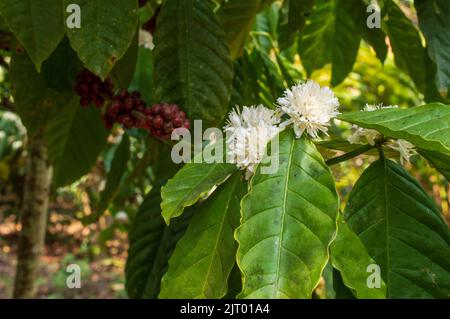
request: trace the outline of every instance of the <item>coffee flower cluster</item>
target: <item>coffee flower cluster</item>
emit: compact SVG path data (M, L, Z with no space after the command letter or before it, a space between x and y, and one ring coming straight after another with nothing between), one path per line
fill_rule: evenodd
M165 139L170 139L173 129L180 128L184 128L189 129L190 123L186 115L177 105L171 104L156 104L151 107L147 107L145 101L141 98L141 94L137 91L131 92L124 90L114 95L114 87L112 81L108 78L104 81L86 69L83 69L76 78L76 83L74 87L75 92L80 96L80 103L82 106L95 105L95 107L105 109L102 118L107 129L111 129L115 123L120 123L125 129L138 128L146 129L149 133L158 138Z
M226 125L224 129L227 134L227 148L228 156L232 162L236 163L237 167L246 171L246 178L249 179L255 172L257 164L260 163L266 153L266 149L268 142L278 134L279 130L278 124L280 120L275 111L260 105L250 107L244 106L241 111L235 109L230 114Z
M353 133L347 140L352 144L357 144L363 142L366 140L368 144L374 146L376 143L383 136L377 131L372 129L368 129L362 128L356 125L352 125ZM390 148L400 153L400 161L402 165L406 162L409 162L411 157L416 153L414 145L403 139L396 140L389 140L385 145ZM382 104L378 105L371 105L367 104L363 110L363 111L370 112L382 109L396 108L399 107L395 105L391 105L383 106Z
M319 130L327 135L327 126L329 126L330 120L338 115L339 102L330 88L326 87L322 87L316 82L310 80L305 83L296 85L285 91L284 96L277 100L281 112L288 115L289 119L283 123L283 126L292 124L294 128L295 133L298 138L302 136L305 131L312 137L318 137Z
M282 130L291 124L298 139L306 132L310 137L318 137L319 132L327 133L327 127L332 119L340 113L336 110L340 104L329 87L322 87L314 81L307 81L306 83L296 85L286 90L283 97L279 98L277 107L274 111L263 106L243 107L241 112L233 110L229 115L227 124L224 128L227 134L228 157L234 159L239 168L245 170L247 179L254 174L257 166L262 160L266 152L267 144ZM280 117L287 114L287 119L282 122Z

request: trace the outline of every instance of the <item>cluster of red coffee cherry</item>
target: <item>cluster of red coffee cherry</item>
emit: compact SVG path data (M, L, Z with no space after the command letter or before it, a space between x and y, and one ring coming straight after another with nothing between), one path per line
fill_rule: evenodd
M76 83L74 87L75 92L80 96L80 105L87 106L92 104L98 108L103 108L106 103L105 111L102 118L106 128L111 129L115 123L120 123L125 129L138 128L146 129L155 137L163 139L169 139L173 130L177 128L190 128L190 123L185 114L176 104L156 104L151 107L147 107L146 103L142 99L140 93L136 91L130 92L124 90L114 95L114 86L111 80L107 78L104 82L85 68L76 76Z

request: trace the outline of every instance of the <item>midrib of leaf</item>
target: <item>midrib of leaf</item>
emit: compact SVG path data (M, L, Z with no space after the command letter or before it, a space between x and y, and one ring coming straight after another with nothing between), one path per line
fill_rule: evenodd
M283 206L282 215L283 213L282 219L279 238L280 244L279 243L279 248L277 266L277 271L276 286L274 290L273 300L274 299L276 299L278 290L280 274L281 253L283 245L283 235L285 219L286 214L287 198L288 189L290 173L292 161L292 156L295 143L295 140L291 140L291 147L289 153L289 160L287 169L285 186L284 191L284 195Z

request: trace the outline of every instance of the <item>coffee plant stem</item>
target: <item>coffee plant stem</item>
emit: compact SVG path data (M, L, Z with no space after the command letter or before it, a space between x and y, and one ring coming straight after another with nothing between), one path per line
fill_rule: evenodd
M349 152L344 154L340 156L332 158L326 161L326 164L330 166L333 165L346 161L364 153L376 147L369 144L368 144Z

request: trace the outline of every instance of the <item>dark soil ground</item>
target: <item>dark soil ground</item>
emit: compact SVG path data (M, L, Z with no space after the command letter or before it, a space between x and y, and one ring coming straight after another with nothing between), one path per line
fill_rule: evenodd
M45 252L41 259L42 266L37 280L38 286L37 298L126 298L126 293L124 287L124 271L127 247L127 237L122 233L117 233L111 238L100 245L95 243L100 232L96 229L98 225L84 227L80 222L72 220L70 222L64 221L57 215L52 215L50 219L46 242ZM16 251L20 226L16 222L15 215L4 219L0 216L0 299L11 298L14 280L16 261ZM66 279L71 274L65 271L68 264L78 264L81 269L81 289L69 289L66 285Z

